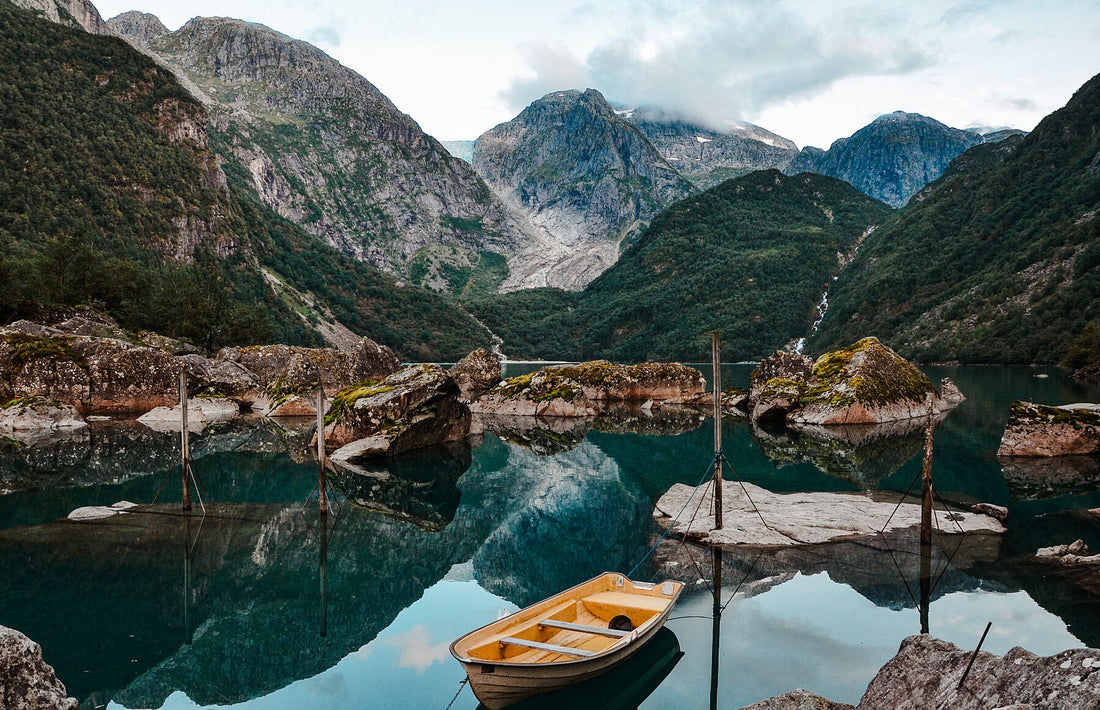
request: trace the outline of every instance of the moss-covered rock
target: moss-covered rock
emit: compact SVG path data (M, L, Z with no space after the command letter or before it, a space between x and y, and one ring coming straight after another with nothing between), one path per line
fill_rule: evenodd
M1013 456L1042 457L1100 454L1100 405L1090 404L1073 404L1056 407L1018 401L1012 403L1009 419L997 453L1001 456Z
M925 375L913 365L872 336L842 349L824 354L814 362L808 373L802 374L793 362L780 372L772 361L797 357L778 353L767 361L770 371L763 362L753 374L753 385L750 391L754 419L785 419L790 422L810 424L871 424L918 418L946 411L965 398L952 383L944 383L950 397L941 397ZM769 374L773 370L780 374Z
M382 455L391 456L417 449L466 439L470 430L470 409L459 400L460 390L454 380L438 365L422 364L406 368L381 380L369 380L342 390L335 395L328 413L324 433L327 448L341 447L363 439L374 438L378 440L367 447L362 447L355 459Z
M703 393L705 384L701 373L696 369L677 363L645 363L629 366L599 360L576 365L550 366L529 374L510 378L491 390L472 405L473 411L526 416L593 416L601 413L610 402L642 402L685 403Z

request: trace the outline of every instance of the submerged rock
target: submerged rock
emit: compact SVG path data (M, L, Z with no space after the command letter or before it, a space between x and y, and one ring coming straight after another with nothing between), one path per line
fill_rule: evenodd
M468 402L476 399L500 383L502 379L502 373L500 360L490 352L482 348L478 348L467 355L452 367L448 372L458 385L461 391L463 399Z
M824 354L806 371L807 358L798 355L778 353L762 363L753 374L750 392L753 420L784 419L789 422L825 425L848 424L872 424L920 418L946 411L965 399L950 380L944 380L945 393L942 397L920 370L872 336L843 349Z
M1079 710L1096 707L1100 692L1100 649L1073 649L1048 657L1040 657L1017 646L1001 656L982 651L976 654L929 635L917 635L904 640L896 656L881 668L869 685L857 706L858 710L893 710L897 708L930 708L949 707L955 710L987 710L991 708L1042 708L1046 710ZM960 689L960 683L973 656L974 662Z
M674 520L679 510L709 510L713 508L713 487L708 484L696 488L683 484L675 484L658 500L653 516L662 527L670 527L678 535L707 544L724 545L790 545L822 543L894 531L920 525L921 508L919 504L885 500L877 501L864 494L818 492L777 494L752 484L725 480L722 489L723 530L713 529L713 519L708 515ZM997 534L1005 532L1004 526L994 518L977 513L936 509L934 513L934 525L945 534L960 532Z
M1100 453L1100 404L1071 404L1054 407L1027 402L1015 401L1012 405L1009 419L998 450L998 456L1047 457L1075 455L1087 455Z
M74 698L67 697L65 686L58 680L52 667L44 662L40 646L17 630L0 626L0 706L7 710L76 710L80 703Z
M227 398L194 397L188 399L188 431L201 432L207 425L217 422L228 421L240 415L240 408L235 402ZM172 407L158 407L138 417L137 421L156 431L165 432L179 430L182 419L182 409L178 404Z
M326 447L341 447L362 439L371 439L372 443L359 445L356 451L331 454L334 459L339 455L349 461L379 456L391 456L412 450L462 440L469 436L471 417L469 408L459 400L459 387L439 365L423 364L407 368L380 381L371 381L341 391L333 398L324 432Z
M629 402L682 403L700 395L706 385L699 370L677 363L644 363L631 366L615 364L601 360L573 365L547 367L526 375L510 378L491 390L472 405L474 411L484 413L553 417L594 416L603 412L611 402Z

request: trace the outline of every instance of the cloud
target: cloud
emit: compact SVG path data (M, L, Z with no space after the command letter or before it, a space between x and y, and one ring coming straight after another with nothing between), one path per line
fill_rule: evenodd
M693 118L715 125L731 119L750 116L772 106L817 95L849 77L908 74L933 64L933 48L916 44L905 31L910 27L895 14L865 5L831 10L821 17L805 18L802 5L711 0L694 8L679 7L677 11L637 18L621 35L593 48L582 60L561 48L540 47L524 57L534 76L515 80L503 94L513 108L521 107L551 91L567 88L596 87L611 99L634 105L649 104L673 108Z
M324 47L340 47L342 40L342 27L335 21L327 25L313 27L305 31L303 36L306 41L317 46Z
M1002 96L997 99L999 104L1008 108L1021 111L1033 111L1039 108L1037 103L1032 99L1024 97L1006 97Z

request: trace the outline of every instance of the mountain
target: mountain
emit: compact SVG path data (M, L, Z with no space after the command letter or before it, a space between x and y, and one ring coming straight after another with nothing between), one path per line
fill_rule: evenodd
M510 273L506 289L546 285L575 290L583 287L617 259L620 241L641 230L662 208L694 192L693 186L677 173L635 126L619 116L598 91L591 89L581 92L573 90L551 93L532 103L511 121L494 127L476 139L472 165L504 202L550 234L560 245L561 259L548 267L528 268Z
M81 28L90 33L104 35L110 34L110 30L93 4L87 0L11 0L15 6L30 10L41 17L55 23Z
M211 115L163 68L118 38L98 36L49 22L0 0L0 319L34 316L39 308L90 306L108 313L130 330L150 329L213 349L223 345L278 341L319 346L325 336L368 334L408 359L451 359L485 343L486 333L469 316L438 295L395 282L393 278L341 254L272 212L222 171L206 134Z
M510 213L466 162L455 158L365 79L317 49L258 24L223 18L195 18L171 33L155 17L130 11L109 20L110 29L175 72L211 112L210 147L225 159L229 178L255 191L266 206L350 256L435 289L459 292L471 281L499 283L504 274L503 262L540 240L540 235Z
M645 233L625 250L619 261L577 295L544 289L481 299L470 307L504 341L503 350L512 357L575 358L606 358L617 361L672 360L696 361L707 356L711 330L721 330L724 356L731 360L761 358L807 334L823 291L873 227L891 218L890 208L836 179L809 173L791 177L769 169L733 179L676 204L655 218Z
M738 177L753 171L774 168L782 170L788 167L799 153L797 146L789 140L753 124L739 122L722 131L713 129L659 108L643 106L639 108L618 110L618 114L638 127L669 163L700 189L706 189L732 177Z
M855 262L842 274L830 298L830 306L812 346L822 349L850 341L853 335L875 335L908 357L920 360L1004 363L1056 363L1066 355L1077 337L1100 323L1100 134L1100 79L1098 75L1081 87L1066 105L1043 120L1029 135L1000 144L976 146L956 159L943 177L889 223L869 237Z
M895 207L901 207L922 187L940 176L952 159L967 149L984 141L978 133L952 128L919 114L898 111L878 118L849 137L835 141L827 152L813 147L806 147L784 170L790 174L808 171L839 178L850 183L865 193Z

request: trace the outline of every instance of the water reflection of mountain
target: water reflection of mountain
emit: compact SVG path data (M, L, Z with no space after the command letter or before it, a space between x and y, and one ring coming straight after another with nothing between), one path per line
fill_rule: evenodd
M752 440L778 468L808 461L828 475L850 481L867 490L873 489L921 452L924 441L925 419L916 419L872 425L791 425L766 428L753 423Z
M451 522L437 532L348 505L331 533L327 558L328 636L320 638L319 564L320 539L316 513L288 503L219 504L202 526L190 565L193 642L184 646L182 585L186 531L184 518L164 514L169 506L86 525L64 521L0 531L0 609L19 611L0 616L0 622L18 628L39 642L70 692L86 699L93 691L124 688L114 698L128 707L157 707L176 689L200 704L235 702L269 693L298 679L315 675L369 641L456 564L470 560L481 584L521 605L636 557L648 544L649 499L620 478L618 467L590 443L550 460L488 436L476 463L457 481L464 494ZM295 490L284 492L284 501L305 498L309 476L295 478ZM236 478L264 478L263 470L236 471ZM28 560L33 560L35 577L26 576ZM191 536L199 533L199 523L191 522ZM81 610L76 617L62 610Z

